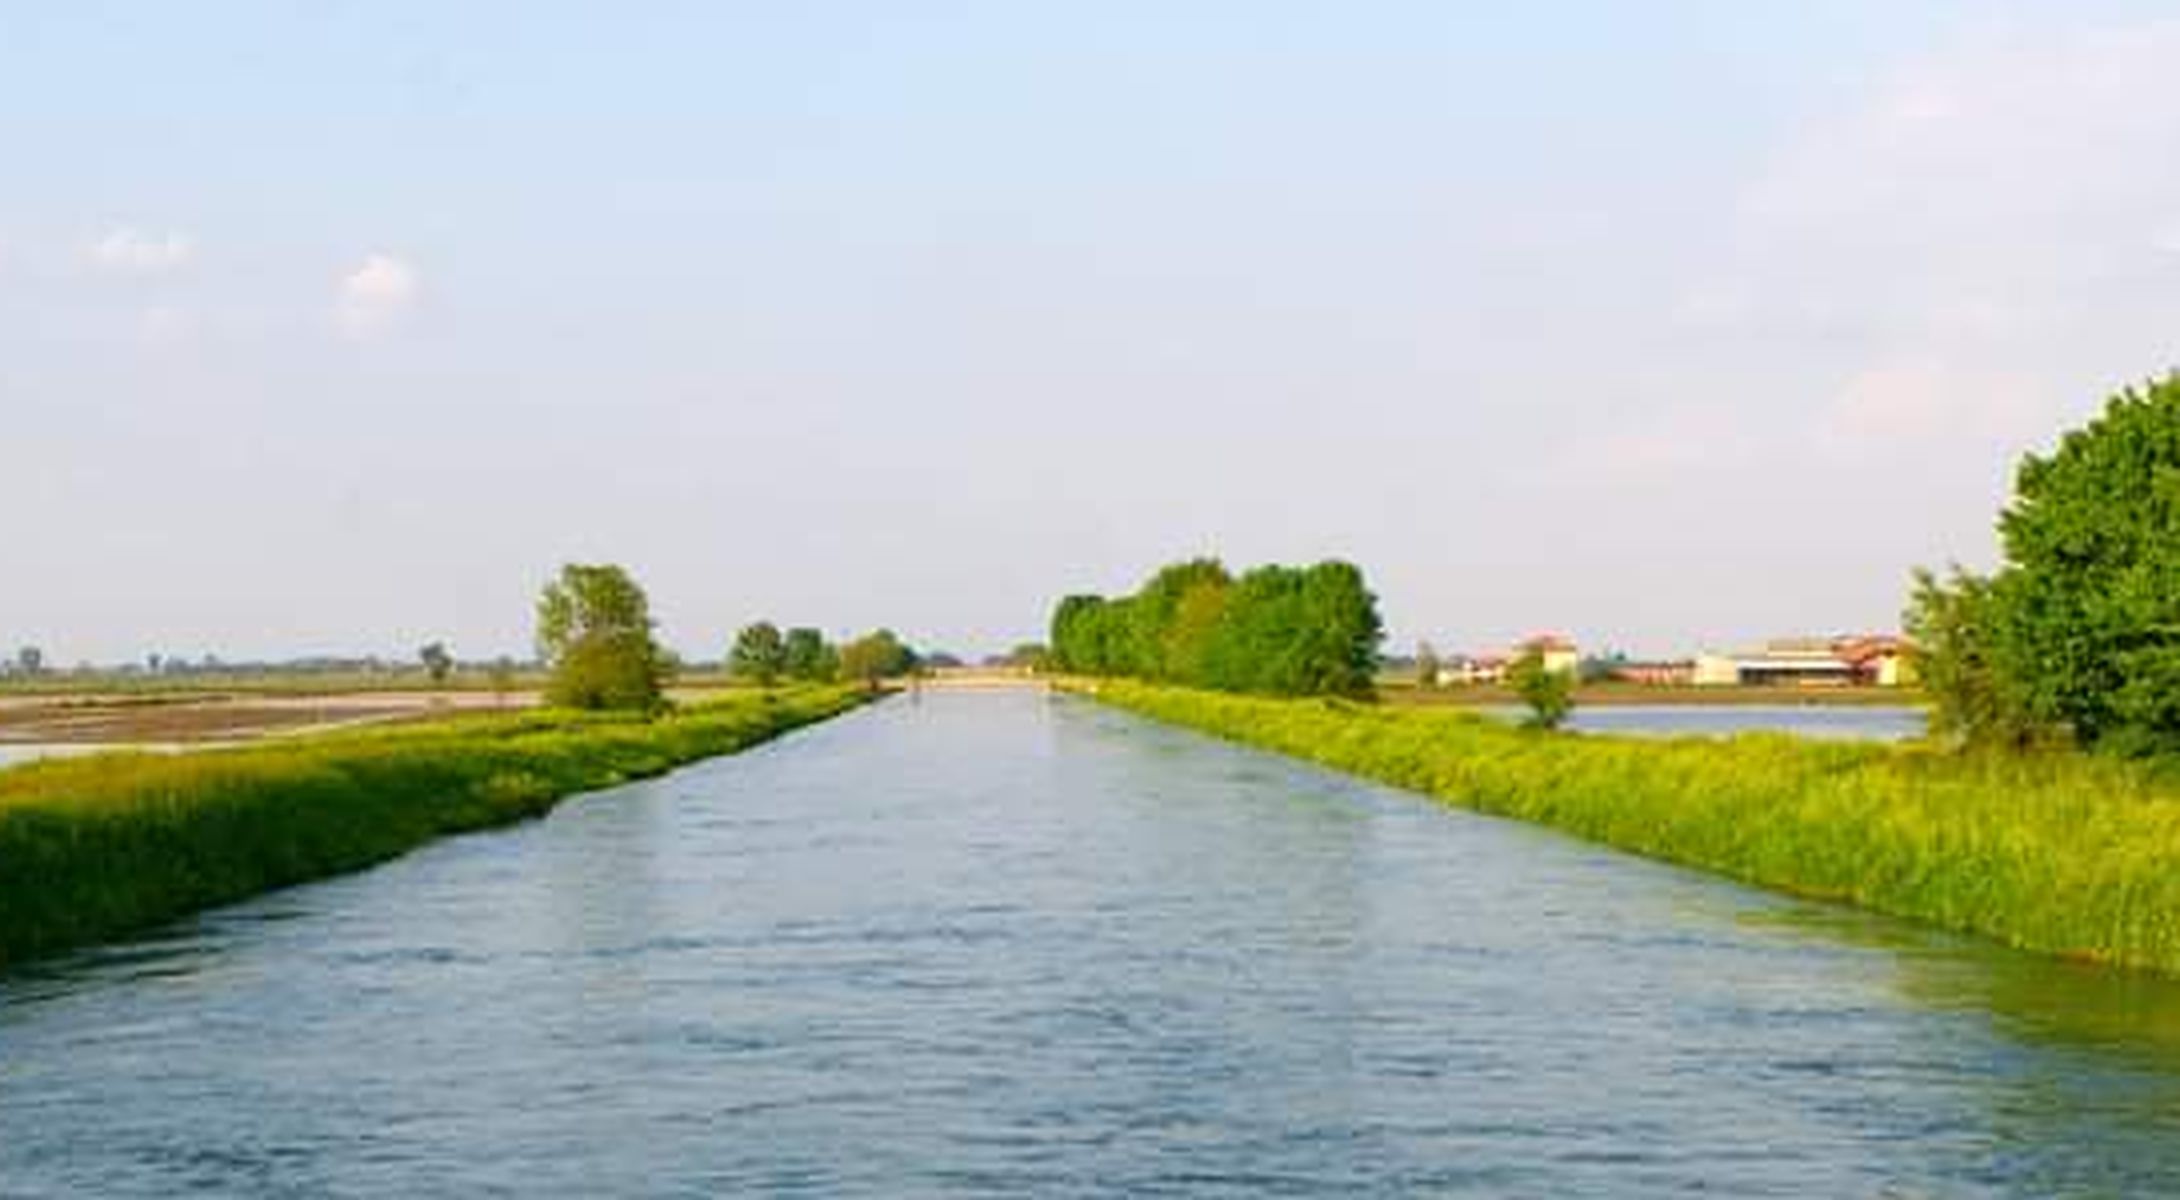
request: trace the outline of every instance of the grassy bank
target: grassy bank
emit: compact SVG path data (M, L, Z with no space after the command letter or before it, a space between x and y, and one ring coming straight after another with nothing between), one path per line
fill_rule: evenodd
M1245 698L1109 682L1095 687L1098 699L1134 712L1427 794L1462 807L1528 820L1646 856L1707 869L1771 888L1848 902L2037 951L2180 974L2180 781L2172 769L2076 755L1976 758L1919 747L1821 743L1776 735L1672 741L1535 734L1457 711Z
M845 687L744 694L658 719L545 712L460 718L379 732L321 736L185 755L116 755L36 763L0 771L0 966L53 950L104 939L258 892L362 867L392 857L433 838L541 815L564 796L657 774L691 761L735 751L856 706L862 693Z

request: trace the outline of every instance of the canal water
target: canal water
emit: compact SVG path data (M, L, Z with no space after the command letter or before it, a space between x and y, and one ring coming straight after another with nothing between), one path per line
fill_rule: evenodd
M1820 739L1898 741L1923 736L1929 727L1926 709L1902 705L1846 705L1821 703L1804 705L1678 704L1650 705L1598 705L1579 707L1571 716L1568 727L1579 732L1635 736L1727 736L1744 733L1775 732ZM1520 710L1508 709L1507 716L1519 718Z
M1008 693L899 699L744 754L575 801L529 826L439 843L377 870L236 905L147 939L0 976L0 1196L1024 1195L2046 1196L2180 1194L2180 991L2165 983L2041 961L1851 913L1783 900L1058 698Z

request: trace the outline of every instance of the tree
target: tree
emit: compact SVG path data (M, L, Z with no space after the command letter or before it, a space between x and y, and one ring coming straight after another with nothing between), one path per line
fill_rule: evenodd
M25 646L18 650L16 658L17 669L22 675L36 677L44 672L44 654L41 648L34 646Z
M2013 746L2059 738L2123 753L2180 752L2180 374L2114 395L2096 421L2066 434L2052 454L2026 456L2016 474L2014 498L1999 519L2004 561L1987 579L1956 572L1944 583L1919 573L1907 621L1919 642L1917 667L1936 704L1940 728L1973 741Z
M1999 522L2007 562L1992 583L1997 614L1996 664L2034 719L2065 725L2082 743L2126 750L2180 750L2180 374L2138 390L2127 390L2112 398L2098 420L2066 435L2052 455L2026 457L2017 473L2014 500Z
M771 686L786 669L787 648L779 629L769 621L758 621L743 628L738 634L729 655L728 666L731 674L764 686Z
M1105 675L1130 674L1126 645L1131 625L1127 602L1110 600L1096 595L1079 594L1065 597L1055 609L1050 638L1057 665L1064 671L1081 674Z
M1914 646L1914 661L1921 685L1931 702L1930 729L1935 736L1972 744L2021 748L2045 736L2010 679L2004 676L1995 657L1997 608L1991 581L1956 568L1945 582L1926 570L1916 570L1914 592L1902 625Z
M817 628L797 627L787 631L783 651L783 672L791 679L809 682L826 681L837 677L839 669L838 654Z
M1215 558L1198 558L1166 566L1154 574L1127 603L1126 647L1122 656L1134 674L1162 681L1186 681L1210 629L1215 626L1231 578L1221 563Z
M426 670L432 683L436 686L445 684L456 662L443 643L435 640L421 648L419 652L419 659Z
M1442 660L1433 644L1426 640L1418 643L1415 659L1416 682L1418 687L1428 689L1437 687L1443 667Z
M550 703L578 708L654 710L662 705L664 686L672 671L672 662L655 641L646 594L620 566L568 564L544 590L537 607L537 644L540 658L551 672L546 695Z
M890 630L881 629L849 642L839 651L840 671L843 677L875 687L880 680L910 673L918 663L914 652Z
M1516 694L1530 710L1523 724L1532 728L1550 731L1559 728L1574 709L1573 691L1575 680L1571 672L1547 669L1541 650L1533 648L1524 653L1508 667L1508 680Z

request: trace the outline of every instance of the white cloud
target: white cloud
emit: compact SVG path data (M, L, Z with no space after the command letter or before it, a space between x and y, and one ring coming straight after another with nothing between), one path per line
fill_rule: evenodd
M370 340L393 330L414 306L420 294L420 278L415 266L391 254L373 253L340 280L334 318L337 329L352 340Z
M133 228L119 227L106 233L88 246L87 255L92 264L102 270L132 274L157 274L185 267L194 257L195 247L192 239L181 233L148 234Z

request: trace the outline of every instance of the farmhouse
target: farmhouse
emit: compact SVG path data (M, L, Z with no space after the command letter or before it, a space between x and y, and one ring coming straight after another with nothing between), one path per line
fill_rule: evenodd
M1697 657L1692 673L1693 683L1705 686L1900 686L1909 680L1906 643L1900 638L1884 635L1858 635L1827 638L1774 638L1761 649L1727 654L1705 652Z
M1580 659L1578 647L1571 639L1555 634L1540 634L1523 641L1516 649L1516 656L1538 655L1544 670L1551 673L1573 674L1578 671Z

